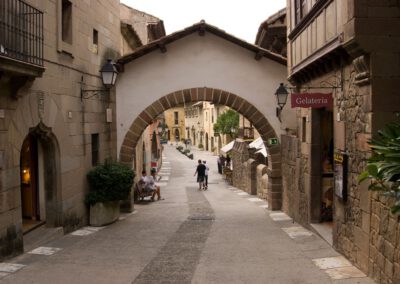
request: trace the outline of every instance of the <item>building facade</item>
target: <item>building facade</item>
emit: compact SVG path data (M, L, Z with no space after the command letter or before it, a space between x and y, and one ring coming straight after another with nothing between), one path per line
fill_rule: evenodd
M0 9L5 17L0 17L0 118L1 122L0 141L0 166L2 173L0 192L0 259L21 253L24 245L24 234L41 225L52 228L62 228L65 234L87 223L88 209L84 201L87 190L86 174L90 168L102 162L107 158L116 159L115 118L115 89L105 89L99 71L108 59L115 60L141 42L126 22L120 22L120 0L88 1L13 0L0 2ZM162 29L162 22L149 26L148 38L156 37Z
M303 98L327 98L333 101L321 107L306 105L297 108L297 129L292 129L290 135L282 135L283 209L298 222L324 235L332 245L366 273L382 283L398 283L400 279L399 253L400 249L400 226L397 216L391 215L389 207L392 201L388 198L367 190L368 182L358 184L357 177L365 167L367 158L371 153L367 143L384 124L394 119L400 105L396 83L400 75L400 33L400 9L398 1L341 1L337 0L297 1L288 0L287 5L288 39L288 67L289 79L294 88L291 96L295 103L304 102Z
M183 140L188 139L187 132L185 128L185 114L184 107L182 104L182 106L171 108L169 109L164 112L165 122L168 128L168 140L172 142L179 142Z

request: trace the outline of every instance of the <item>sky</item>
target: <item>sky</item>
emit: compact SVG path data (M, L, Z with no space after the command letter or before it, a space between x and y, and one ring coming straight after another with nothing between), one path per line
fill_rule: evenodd
M224 31L250 43L254 43L259 26L264 21L270 16L286 6L286 0L121 0L121 2L133 8L152 15L163 20L167 35L183 29L203 20L207 23L215 26Z

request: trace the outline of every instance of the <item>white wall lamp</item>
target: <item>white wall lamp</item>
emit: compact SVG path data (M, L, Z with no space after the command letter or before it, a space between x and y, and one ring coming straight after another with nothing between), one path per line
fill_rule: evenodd
M104 64L99 72L101 73L102 82L105 88L106 89L90 89L84 90L83 87L83 77L82 75L81 82L81 100L90 98L100 92L105 92L115 85L116 80L118 73L115 62L114 64L111 59L108 59L106 64Z

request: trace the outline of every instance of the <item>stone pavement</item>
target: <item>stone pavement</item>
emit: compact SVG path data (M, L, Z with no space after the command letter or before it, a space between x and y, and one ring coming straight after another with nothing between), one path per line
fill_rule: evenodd
M0 283L202 283L346 283L374 283L329 246L325 241L295 223L283 213L269 211L266 202L228 185L217 172L216 157L209 153L197 151L193 149L195 160L191 160L177 151L173 146L165 145L165 159L160 173L162 177L160 184L164 200L153 202L143 202L136 204L134 213L122 215L119 221L111 225L99 228L85 227L4 263L0 263ZM210 167L209 187L208 191L198 191L194 175L197 158L206 159Z

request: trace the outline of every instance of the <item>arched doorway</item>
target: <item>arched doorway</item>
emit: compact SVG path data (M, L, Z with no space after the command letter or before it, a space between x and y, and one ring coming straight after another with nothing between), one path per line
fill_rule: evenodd
M30 131L22 144L20 154L21 208L23 228L23 232L26 233L44 223L50 227L60 226L61 222L60 188L59 171L59 156L58 143L48 127L41 124Z
M209 149L209 144L208 133L206 133L205 136L205 148L207 152Z
M180 134L179 129L175 129L175 141L178 142L180 141Z
M214 137L211 137L211 150L213 153L214 149Z

